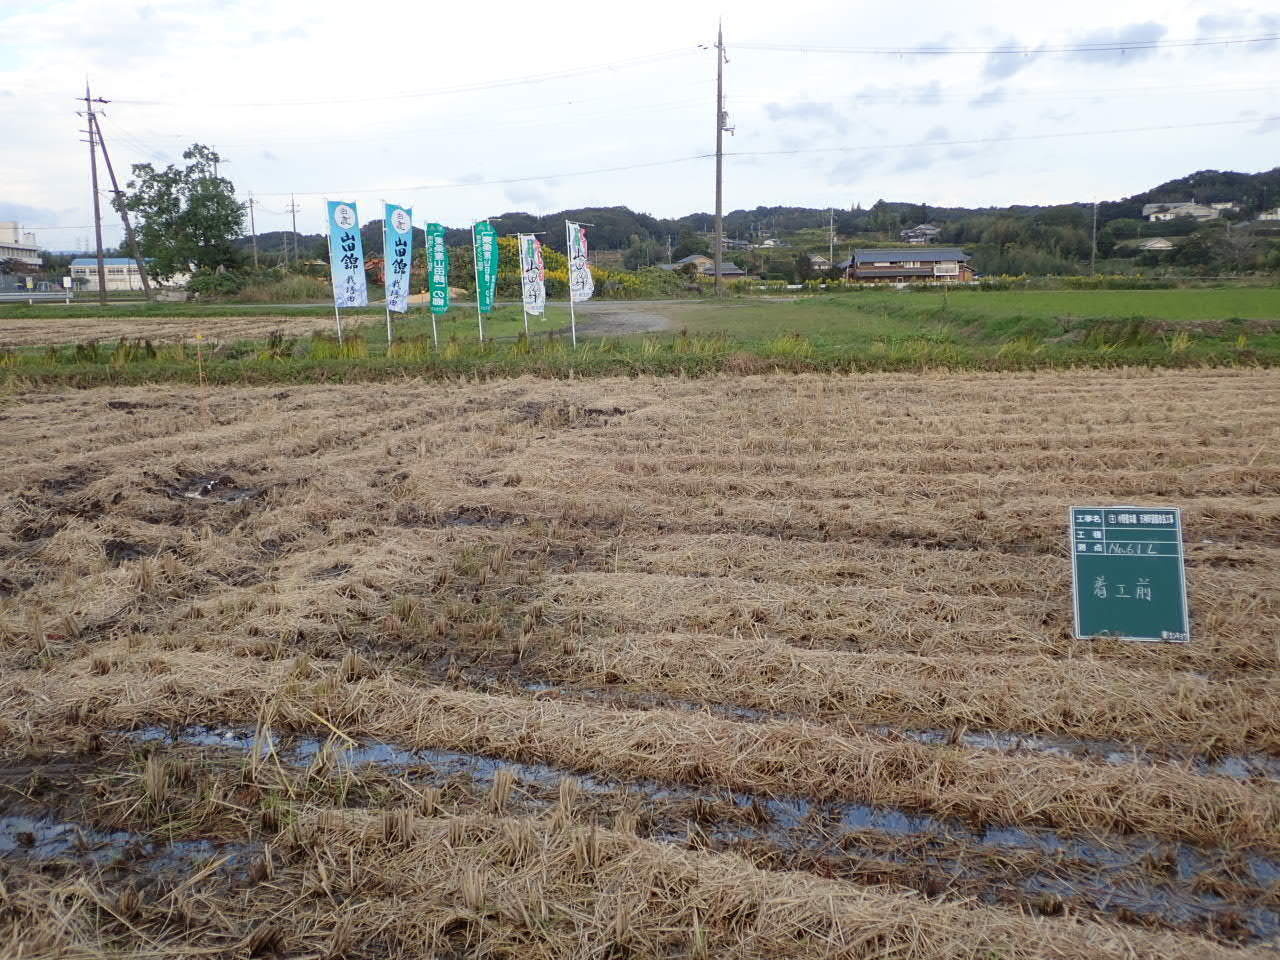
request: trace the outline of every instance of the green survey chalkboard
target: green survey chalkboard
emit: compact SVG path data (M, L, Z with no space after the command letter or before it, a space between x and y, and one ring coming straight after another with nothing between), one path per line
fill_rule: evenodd
M1114 506L1110 507L1071 507L1070 520L1075 622L1075 636L1082 639L1104 635L1134 640L1186 642L1190 637L1183 557L1180 512L1177 508Z

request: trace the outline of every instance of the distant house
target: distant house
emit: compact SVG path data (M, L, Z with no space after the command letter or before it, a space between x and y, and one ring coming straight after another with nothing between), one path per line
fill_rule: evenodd
M826 257L819 254L810 254L808 257L811 269L815 272L824 272L830 269L831 265L831 261Z
M1150 203L1143 205L1142 216L1152 222L1170 221L1182 217L1190 217L1199 221L1218 219L1224 209L1233 209L1234 205L1229 204L1225 206L1215 205L1210 206L1188 201L1181 202Z
M781 241L775 238L770 238L763 241L759 246L766 248L773 248L781 245Z
M1174 244L1167 238L1160 237L1156 238L1150 238L1142 241L1137 245L1137 249L1144 251L1167 251L1174 248Z
M854 256L840 265L849 280L867 283L954 283L972 281L974 274L968 262L971 258L960 248L938 247L926 249L875 249L855 251Z
M929 223L924 223L902 231L900 235L903 241L913 244L928 244L936 241L941 232L941 228Z
M1259 213L1257 219L1260 221L1280 221L1280 207L1276 207L1276 208Z
M711 257L699 254L693 254L673 263L658 265L662 270L677 271L688 265L692 265L697 273L704 276L715 276L714 261ZM745 276L746 272L732 262L722 261L720 269L720 277L740 277Z
M142 290L141 280L136 262L130 257L104 257L106 291L119 291ZM72 260L70 266L70 274L75 288L97 292L98 286L97 257L84 257ZM190 278L190 273L181 273L171 278L164 284L155 283L155 286L183 287Z

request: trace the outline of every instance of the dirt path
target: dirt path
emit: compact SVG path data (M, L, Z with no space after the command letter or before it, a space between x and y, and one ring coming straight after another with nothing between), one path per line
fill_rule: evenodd
M576 308L579 315L578 328L580 333L596 336L620 336L669 330L677 326L670 314L670 308L690 301L671 303L656 301L625 302L594 301L583 304Z

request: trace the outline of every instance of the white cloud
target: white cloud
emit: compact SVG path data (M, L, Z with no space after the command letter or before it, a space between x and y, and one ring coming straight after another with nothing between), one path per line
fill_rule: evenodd
M482 18L468 5L429 4L364 9L339 0L153 0L143 7L89 0L8 0L0 6L0 177L4 202L75 227L90 221L87 158L74 111L86 72L108 104L104 127L118 172L141 160L167 164L194 140L217 146L240 190L263 200L258 229L282 229L290 192L298 194L301 229L320 229L323 194L348 191L363 204L385 198L411 204L422 218L460 224L516 206L549 208L621 203L662 216L709 208L712 177L708 159L571 177L568 173L705 155L712 149L713 56L696 46L713 36L717 13L671 0L655 0L623 29L606 17L530 17L526 5L494 0ZM954 5L935 0L877 10L873 20L846 3L823 0L788 19L766 0L741 0L725 13L728 108L735 128L724 182L728 209L786 202L847 205L848 184L863 194L950 204L1034 203L1123 195L1199 168L1258 169L1275 165L1273 137L1181 130L921 150L883 145L919 143L944 124L948 141L1015 127L1024 135L1202 122L1253 109L1258 118L1276 114L1268 57L1243 56L1252 46L1140 50L1134 71L1098 69L1115 61L1054 53L1053 48L1092 37L1123 41L1280 32L1259 3L1170 5L1143 23L1121 4L1078 0L1067 23L1058 10L1014 0L990 0L957 18ZM805 47L885 47L889 56L748 49L747 42ZM849 154L763 155L788 145L803 150L856 146ZM536 81L483 88L486 83L535 75ZM964 52L996 46L1017 50L992 56ZM934 38L920 35L921 25L947 24ZM520 185L482 182L527 176L540 178ZM1238 131L1274 134L1256 119ZM575 68L605 64L610 68L576 75ZM1100 102L1080 107L1090 89Z

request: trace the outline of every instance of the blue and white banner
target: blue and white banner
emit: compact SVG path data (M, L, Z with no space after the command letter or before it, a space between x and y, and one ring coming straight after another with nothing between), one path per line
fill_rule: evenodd
M356 204L339 201L327 201L328 225L332 282L335 305L339 307L367 307L368 301L363 251Z
M384 278L388 311L402 312L408 311L409 282L411 266L412 230L412 209L386 203L384 213Z

